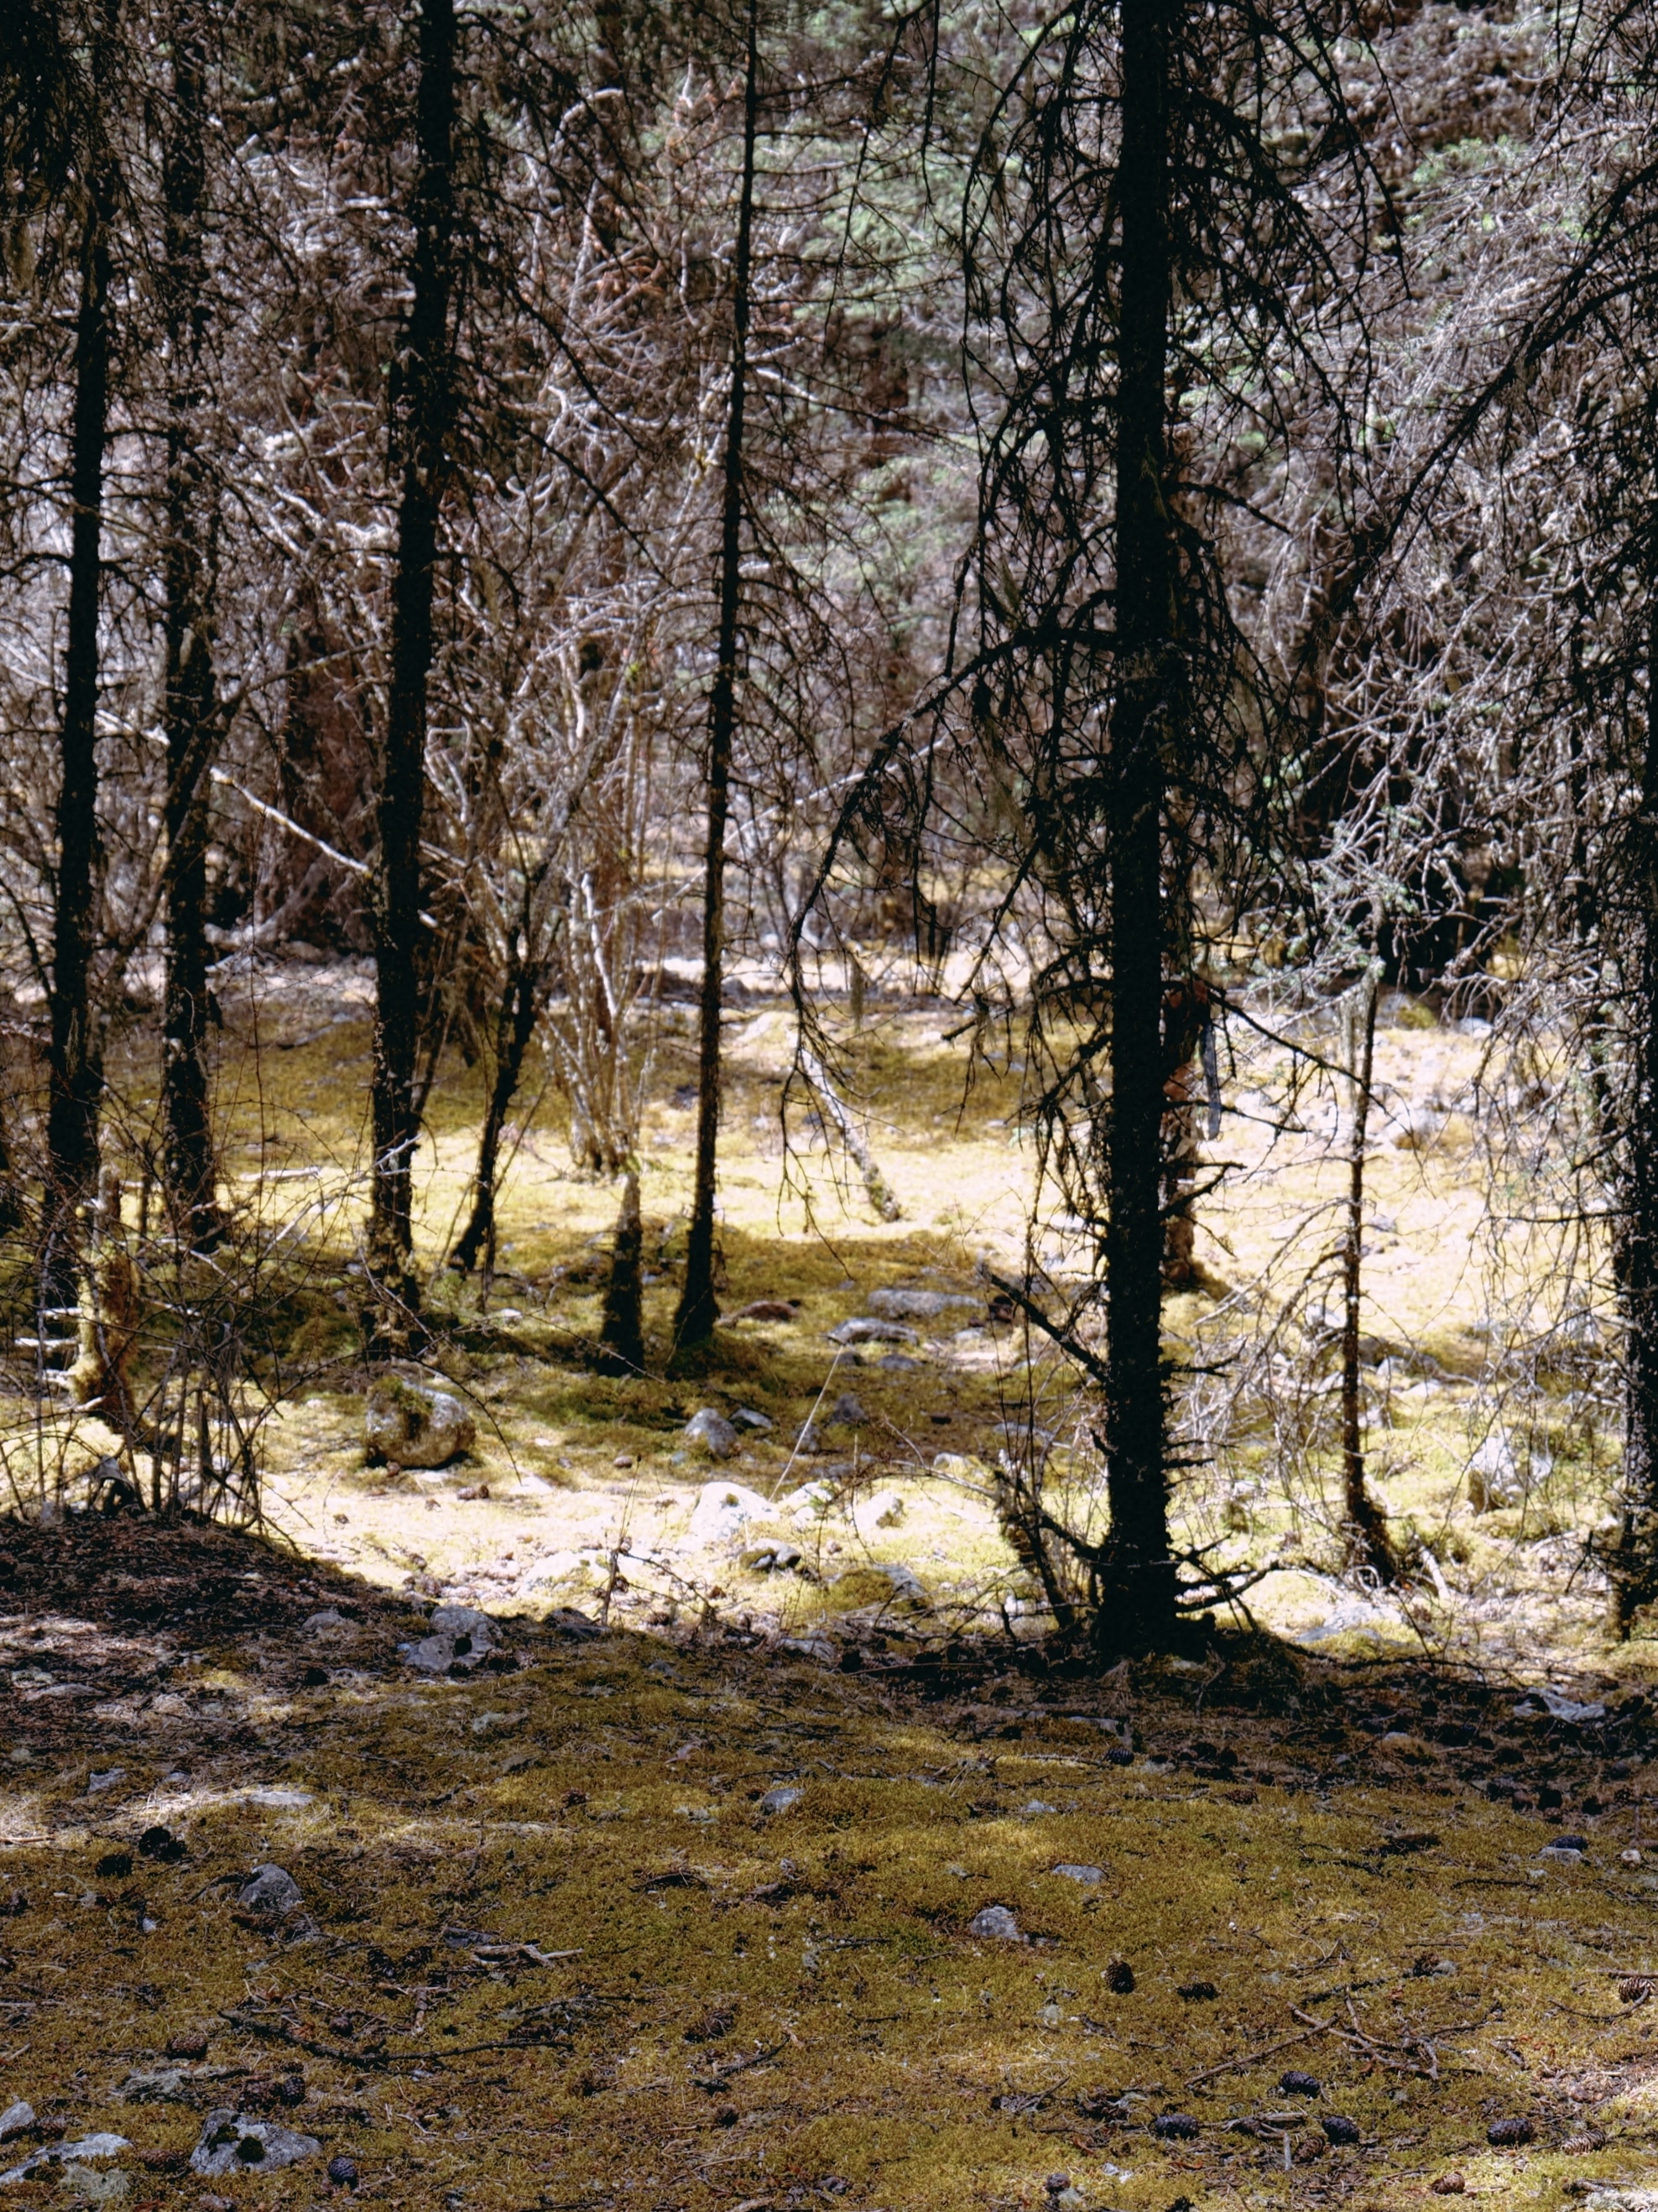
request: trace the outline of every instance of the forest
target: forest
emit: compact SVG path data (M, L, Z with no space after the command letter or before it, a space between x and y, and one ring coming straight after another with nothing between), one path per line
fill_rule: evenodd
M0 20L0 2185L58 2205L214 2212L349 2198L459 2212L1199 2212L1509 2195L1610 2212L1658 2208L1658 1875L1643 1792L1658 1776L1658 12L1633 0L8 0Z

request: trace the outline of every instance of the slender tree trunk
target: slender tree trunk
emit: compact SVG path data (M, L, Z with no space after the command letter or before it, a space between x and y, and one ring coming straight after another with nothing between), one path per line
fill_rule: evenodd
M211 1249L223 1231L216 1197L216 1161L209 1117L206 1048L209 1018L206 925L207 770L219 735L215 669L215 515L203 446L202 356L206 316L203 222L205 115L203 31L199 0L182 0L174 11L172 137L165 167L167 302L169 345L168 456L164 566L167 671L164 714L168 744L167 948L163 1012L164 1183L175 1235L186 1249Z
M631 1167L625 1174L622 1202L614 1236L610 1271L605 1294L600 1336L601 1364L608 1371L642 1374L646 1364L642 1319L642 1276L643 1237L639 1174Z
M1367 1488L1363 1413L1361 1357L1362 1257L1364 1212L1364 1161L1373 1086L1374 1042L1379 989L1377 968L1368 967L1351 1024L1351 1121L1348 1207L1343 1248L1344 1314L1341 1347L1341 1403L1345 1522L1350 1559L1372 1569L1384 1584L1397 1580L1397 1568L1382 1513Z
M94 1195L99 1160L99 1119L102 1076L100 1040L91 992L100 849L95 722L100 671L99 626L103 469L108 408L110 259L106 195L91 190L82 234L70 464L72 514L57 822L58 856L54 920L47 1127L47 1167L41 1278L43 1309L62 1312L76 1303L77 1209Z
M1168 503L1169 463L1166 385L1171 289L1169 217L1171 47L1183 0L1122 0L1122 143L1118 173L1122 256L1116 474L1116 701L1112 718L1108 926L1112 973L1106 1263L1108 1289L1107 1352L1111 1386L1105 1431L1111 1529L1099 1629L1105 1644L1129 1650L1168 1644L1175 1628L1175 1577L1169 1546L1165 1391L1161 1346L1163 1045L1161 1032L1163 957L1169 927L1164 879L1165 748L1178 743L1183 704L1179 654L1176 558Z
M1637 943L1634 961L1634 1093L1623 1136L1624 1189L1613 1253L1624 1335L1625 1431L1623 1525L1612 1566L1613 1623L1620 1634L1627 1635L1638 1609L1658 1598L1658 591L1654 592L1649 618L1648 720L1640 808L1631 830L1633 848L1631 892Z
M673 1326L676 1348L707 1341L720 1316L714 1293L715 1255L714 1208L721 1079L720 1030L725 939L725 848L735 716L739 631L741 531L744 503L744 442L758 109L758 0L748 0L742 161L733 285L732 334L724 468L717 666L711 699L703 923L703 968L700 1012L699 1094L695 1187L683 1289Z
M460 1275L469 1273L483 1254L492 1269L495 1245L495 1206L500 1148L507 1112L521 1079L524 1061L534 1033L538 1007L537 980L534 974L513 957L496 1024L495 1072L481 1134L472 1210L447 1265Z
M450 322L452 277L455 19L453 0L419 0L418 174L414 191L412 297L392 389L392 454L401 472L398 545L392 588L391 668L378 815L380 853L374 918L377 990L372 1109L374 1158L369 1257L391 1338L399 1337L417 1298L411 1270L412 1158L420 1132L416 1093L422 970L420 858L428 685L434 655L434 610L438 532L454 408Z

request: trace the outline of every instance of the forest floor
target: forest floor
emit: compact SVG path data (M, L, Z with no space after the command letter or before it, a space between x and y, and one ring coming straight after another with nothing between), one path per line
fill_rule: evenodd
M724 1235L730 1320L697 1374L606 1380L587 1363L615 1193L569 1170L556 1129L519 1131L493 1286L454 1289L438 1365L478 1423L474 1451L433 1475L367 1467L342 1219L356 1207L367 1036L361 975L319 967L222 992L237 1185L310 1272L289 1316L288 1389L264 1423L266 1534L122 1518L8 1526L0 1580L9 1783L0 1792L0 2098L33 2106L16 2155L107 2132L126 2147L60 2155L17 2187L64 2202L315 2203L331 2158L354 2161L356 2194L395 2209L933 2207L1415 2204L1432 2192L1658 2204L1658 2069L1643 1977L1658 1970L1658 1862L1640 1826L1658 1760L1652 1641L1610 1647L1586 1532L1603 1510L1612 1412L1572 1377L1502 1360L1532 1232L1497 1222L1476 1158L1480 1036L1401 1018L1380 1041L1387 1103L1372 1163L1369 1387L1376 1481L1423 1570L1399 1596L1343 1580L1330 1498L1326 1291L1340 1126L1312 1098L1286 1118L1283 1066L1268 1053L1230 1078L1223 1188L1203 1208L1208 1288L1172 1304L1172 1343L1207 1352L1278 1332L1299 1382L1286 1412L1271 1368L1229 1461L1181 1495L1182 1533L1275 1568L1203 1656L1089 1675L1049 1666L1033 1591L997 1527L987 1469L1011 1436L1045 1430L1061 1492L1086 1516L1085 1419L1060 1366L990 1308L985 1269L1024 1271L1031 1162L1017 1065L965 1075L942 1011L907 1005L847 1041L900 1221L838 1198L832 1150L784 1155L777 1111L792 1032L775 1006L732 1022ZM690 1164L689 1103L648 1121L649 1327L665 1340ZM459 1075L437 1095L423 1170L425 1249L435 1252L462 1198L477 1127L477 1084ZM499 1626L451 1674L410 1663L435 1601L481 1607ZM894 1288L953 1297L902 1340L842 1346L827 1334ZM697 1408L759 1414L733 1458L709 1464L682 1433ZM1078 1232L1057 1214L1030 1255L1063 1290ZM689 1030L669 1027L655 1092L688 1101ZM230 2174L186 2167L210 2113ZM274 1863L298 1886L262 1911L250 1869ZM1483 1451L1496 1506L1470 1510L1469 1462ZM692 1523L712 1484L749 1517ZM108 1441L83 1420L58 1446L94 1455ZM282 2129L317 2147L280 2171Z

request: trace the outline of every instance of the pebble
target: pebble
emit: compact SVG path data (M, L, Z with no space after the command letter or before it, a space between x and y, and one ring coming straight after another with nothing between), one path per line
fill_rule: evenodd
M1104 1879L1104 1870L1097 1866L1075 1863L1060 1863L1052 1870L1054 1875L1086 1887L1098 1886Z
M764 1793L757 1802L756 1808L762 1815L774 1816L787 1811L805 1796L804 1789L797 1785L776 1785Z
M1321 2116L1319 2124L1328 2142L1336 2147L1353 2145L1360 2141L1361 2132L1357 2124L1346 2116L1333 2113Z
M924 1363L906 1353L892 1352L882 1355L875 1364L882 1370L891 1373L920 1372Z
M768 1417L751 1408L743 1407L735 1409L731 1418L734 1425L759 1434L770 1433L774 1425Z
M318 2139L270 2121L254 2118L222 2107L209 2112L190 2160L191 2171L209 2179L238 2173L273 2172L316 2155L323 2147Z
M731 1457L738 1449L739 1440L736 1428L714 1407L704 1407L698 1410L686 1425L683 1433L685 1443L700 1447L711 1459L722 1460Z
M625 1452L617 1454L614 1458L612 1463L614 1468L624 1471L630 1469L635 1466L635 1461L633 1455Z
M993 1905L982 1908L969 1923L968 1933L972 1936L1003 1941L1023 1942L1014 1913L1005 1905Z
M340 1632L351 1630L355 1625L335 1607L326 1607L310 1615L301 1625L299 1634L304 1639L333 1639Z
M237 1904L245 1911L271 1918L282 1917L303 1905L301 1889L291 1875L274 1863L258 1866L237 1893Z

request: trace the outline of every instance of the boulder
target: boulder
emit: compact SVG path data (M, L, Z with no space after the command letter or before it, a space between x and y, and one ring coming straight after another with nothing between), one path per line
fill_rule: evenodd
M692 1543L708 1547L732 1541L749 1521L770 1517L776 1510L771 1502L744 1486L731 1481L713 1481L703 1486L691 1515L688 1534Z
M365 1455L371 1464L391 1463L405 1468L434 1468L443 1467L476 1442L476 1424L464 1406L448 1393L412 1384L393 1376L379 1380L369 1395L365 1413Z
M726 1460L738 1449L739 1439L736 1427L714 1408L704 1407L695 1413L686 1425L683 1434L686 1442L702 1449L711 1459Z

